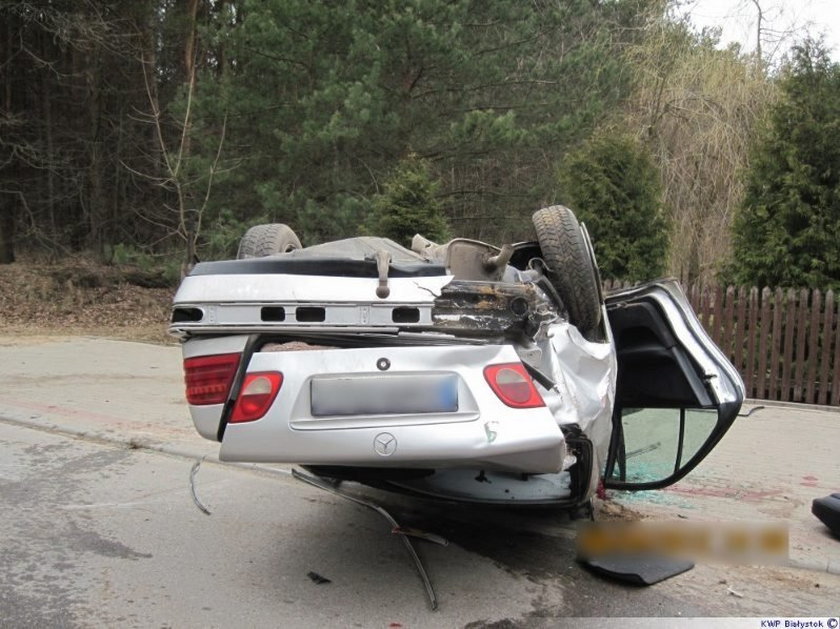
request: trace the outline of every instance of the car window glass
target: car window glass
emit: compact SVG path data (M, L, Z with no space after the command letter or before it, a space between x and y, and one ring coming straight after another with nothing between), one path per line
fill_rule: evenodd
M685 431L680 466L685 465L697 453L707 440L716 426L718 418L718 413L716 409L685 409Z
M623 408L621 412L621 430L615 463L608 471L607 481L638 484L656 483L673 476L693 458L707 442L715 429L718 421L718 411L714 409L646 408Z
M649 409L627 408L622 410L622 418L626 465L625 482L653 482L672 475L678 451L679 421L679 409ZM616 466L614 477L619 478L619 466Z

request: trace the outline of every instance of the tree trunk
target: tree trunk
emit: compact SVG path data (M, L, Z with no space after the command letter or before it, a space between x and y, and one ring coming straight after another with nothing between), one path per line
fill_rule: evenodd
M144 67L144 80L146 84L147 96L153 112L159 112L160 108L158 84L157 62L157 25L154 10L146 18L142 48L142 63ZM161 149L161 139L158 135L158 129L156 125L149 125L148 149L150 157L148 169L150 178L158 178L164 158Z
M9 264L15 261L14 247L15 243L15 205L18 201L12 195L0 192L0 264ZM6 28L2 30L3 40L0 44L0 67L6 67L6 71L0 74L3 78L3 90L2 94L4 111L12 113L12 88L11 69L8 65L12 57L13 38L13 30L12 19L7 19ZM0 175L5 175L5 171L12 170L7 166L0 170ZM14 172L10 173L14 179ZM0 182L6 178L2 177Z
M196 23L199 0L188 0L187 10L188 14L187 30L186 34L184 50L184 59L185 81L188 91L192 94L195 84L196 69L195 64L196 30ZM183 140L183 158L189 156L191 140L190 134L191 128L191 120L189 115L184 119Z
M6 194L0 194L0 264L9 264L15 262L15 253L14 249L15 239L15 213L14 211L17 200L10 195Z
M56 235L55 209L56 197L55 174L54 170L56 162L51 96L51 91L47 72L42 72L41 95L43 122L43 135L46 152L47 169L45 174L47 179L47 196L46 203L48 211L48 220L47 231L49 240L56 241ZM43 45L42 50L46 59L46 45Z
M187 30L185 39L184 54L184 61L185 77L189 80L193 73L195 58L196 23L199 0L188 0L187 7Z
M193 200L184 187L179 187L179 200L181 215L181 222L184 227L186 243L185 258L182 267L182 276L190 270L196 259L196 244L198 237L198 218L193 207ZM199 0L188 0L187 8L188 16L187 30L184 49L185 82L191 99L195 88L196 70L195 66L196 30L196 23ZM189 107L184 120L181 157L182 160L189 158L191 146L191 118Z
M105 161L103 157L104 150L103 143L102 114L100 52L95 49L93 53L87 60L87 67L85 75L87 80L88 108L90 120L90 145L88 176L89 193L88 200L89 244L97 254L101 254L104 250L104 234L107 212L106 207L106 195L104 190L103 169Z

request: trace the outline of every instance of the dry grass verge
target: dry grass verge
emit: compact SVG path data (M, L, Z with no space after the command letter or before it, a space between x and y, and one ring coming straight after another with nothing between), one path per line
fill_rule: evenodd
M56 264L18 262L10 265L0 265L0 333L8 339L17 337L85 335L160 343L175 343L166 333L174 288L150 288L138 286L137 282L147 284L149 277L136 269L102 265L80 258Z

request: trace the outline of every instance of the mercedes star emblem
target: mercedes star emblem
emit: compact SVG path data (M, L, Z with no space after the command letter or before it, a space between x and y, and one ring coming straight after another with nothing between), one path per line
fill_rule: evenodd
M397 445L397 440L391 433L384 432L377 435L374 439L374 449L376 453L382 456L390 456L395 452Z

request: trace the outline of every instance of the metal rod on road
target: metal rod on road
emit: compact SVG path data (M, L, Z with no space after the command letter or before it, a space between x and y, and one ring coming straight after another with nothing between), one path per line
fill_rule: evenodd
M373 503L341 491L319 478L305 474L292 468L292 476L301 481L373 510L377 512L391 524L392 530L401 528L397 521L382 507ZM404 534L399 536L412 559L421 578L432 610L436 610L438 606L437 598L429 577L413 545L408 537Z

